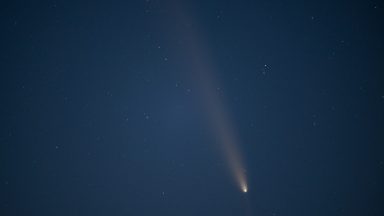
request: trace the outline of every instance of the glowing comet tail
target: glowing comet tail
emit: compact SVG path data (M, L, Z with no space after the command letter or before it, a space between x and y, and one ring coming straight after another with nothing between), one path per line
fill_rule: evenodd
M247 184L245 172L241 155L239 149L239 142L236 136L236 132L230 119L230 115L226 110L222 100L223 96L221 91L218 91L218 86L215 71L217 71L207 46L199 33L198 26L199 26L185 11L179 1L173 1L174 10L173 10L176 17L172 20L176 22L176 31L180 33L180 38L183 38L183 49L186 55L188 64L188 70L193 71L193 78L195 78L199 87L197 90L199 91L204 104L209 122L220 148L221 149L226 160L231 174L242 192L247 193L249 188Z
M217 85L213 77L212 71L214 71L209 63L207 55L202 58L204 52L196 50L196 45L194 52L202 54L195 55L201 57L195 57L195 66L199 76L199 85L201 88L204 102L214 134L222 150L228 164L231 173L239 187L240 190L245 193L248 192L248 187L246 179L245 171L241 155L239 149L239 142L236 136L236 131L233 127L233 125L230 120L230 116L221 100L222 97L215 87Z

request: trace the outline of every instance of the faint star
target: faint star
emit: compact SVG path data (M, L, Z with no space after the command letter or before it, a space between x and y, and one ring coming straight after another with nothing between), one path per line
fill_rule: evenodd
M144 113L144 117L147 121L150 117L148 114Z

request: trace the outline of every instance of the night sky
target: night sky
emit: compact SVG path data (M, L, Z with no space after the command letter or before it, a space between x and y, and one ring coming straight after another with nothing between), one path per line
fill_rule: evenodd
M344 1L340 0L311 1L255 0L204 0L48 1L14 1L1 2L0 17L0 215L5 216L239 216L253 215L258 216L383 216L384 211L384 2L377 0ZM248 191L242 191L238 175L244 176Z

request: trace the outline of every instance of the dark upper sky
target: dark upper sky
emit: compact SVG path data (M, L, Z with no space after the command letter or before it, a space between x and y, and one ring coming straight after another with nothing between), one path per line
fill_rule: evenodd
M15 1L2 1L0 8L0 86L1 90L0 171L0 214L6 216L122 215L133 216L196 216L263 215L270 216L365 215L384 216L384 57L384 3L377 0L344 1L334 0L320 1L194 0L64 1ZM241 149L249 190L247 194L241 192L232 177L209 119L202 83L210 76L214 82L207 82L222 102L220 106L225 112L238 139L237 147Z

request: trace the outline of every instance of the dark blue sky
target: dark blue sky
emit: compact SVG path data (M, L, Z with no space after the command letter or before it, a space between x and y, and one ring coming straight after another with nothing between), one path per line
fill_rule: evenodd
M235 1L197 0L61 1L3 1L0 7L0 89L1 94L0 117L0 215L9 216L93 215L132 216L197 216L263 215L270 216L365 215L384 216L384 5L382 1L311 1L243 0ZM206 82L222 102L220 106L226 113L237 136L249 189L247 194L242 193L234 181L209 118L201 84L207 72L216 82Z

